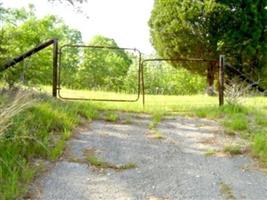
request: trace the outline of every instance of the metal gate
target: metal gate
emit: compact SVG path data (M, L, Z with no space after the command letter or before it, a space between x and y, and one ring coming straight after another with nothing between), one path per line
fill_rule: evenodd
M142 73L141 64L141 53L139 50L132 48L123 48L108 46L94 46L82 45L78 45L66 44L68 45L63 45L59 50L59 55L58 74L57 93L59 98L67 100L84 100L99 101L103 101L124 102L136 102L140 99L141 93L141 77L143 77ZM64 50L68 48L84 49L95 50L100 50L117 51L130 51L136 54L137 56L137 67L137 71L136 75L137 79L136 83L137 87L137 92L136 97L132 98L133 99L113 98L96 98L92 97L88 98L80 97L68 97L63 95L65 94L62 94L62 81L61 83L62 77L62 73L61 73L63 66L62 62L62 58L64 55Z
M142 60L141 64L142 72L142 81L143 105L145 104L145 79L143 73L144 65L149 62L159 61L160 62L165 62L163 61L169 62L173 62L177 63L184 62L205 62L203 63L216 62L218 65L218 71L219 89L219 104L221 107L224 103L224 71L225 59L224 55L220 55L219 59L217 60L208 59L196 58L158 58L146 59Z
M211 60L195 58L174 58L176 59L168 58L163 58L143 59L140 51L136 49L130 48L123 48L103 46L95 46L77 45L67 44L69 45L64 45L58 49L58 39L52 39L40 44L26 52L12 59L0 66L0 72L4 71L14 66L18 63L29 57L46 48L53 45L53 72L52 83L53 81L52 88L52 96L56 97L60 97L61 99L74 100L82 100L103 101L126 102L135 102L139 100L142 94L143 106L145 103L145 99L144 76L144 64L147 62L157 61L178 62L187 62L191 61L204 62L217 62L219 65L219 104L220 106L224 104L224 75L225 57L221 54L218 60ZM137 65L138 63L137 78L137 94L136 98L130 99L123 99L117 98L113 99L103 98L74 98L64 97L61 93L62 88L61 87L61 77L62 61L63 49L66 48L87 48L96 49L119 50L124 50L133 51L138 54L138 58Z

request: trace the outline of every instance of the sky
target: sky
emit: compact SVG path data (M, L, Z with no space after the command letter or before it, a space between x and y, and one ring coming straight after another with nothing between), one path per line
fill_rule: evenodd
M88 42L93 35L100 34L115 40L121 48L122 47L136 48L145 54L149 54L153 52L153 49L150 43L150 39L148 23L154 0L87 0L87 3L81 4L82 14L75 11L74 7L59 3L50 3L46 0L0 0L5 7L19 8L20 7L26 6L30 3L34 4L37 12L37 16L41 17L49 14L53 14L62 17L64 20L70 27L78 29L82 34L84 42Z

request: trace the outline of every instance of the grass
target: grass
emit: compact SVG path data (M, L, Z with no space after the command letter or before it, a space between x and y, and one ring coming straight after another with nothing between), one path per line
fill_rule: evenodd
M230 186L223 182L221 182L220 185L220 192L224 199L227 200L235 200L236 198L233 193L232 188Z
M1 118L0 120L4 121L1 125L2 128L4 126L0 135L0 199L5 200L20 199L27 191L27 186L37 174L38 170L32 161L36 159L41 159L56 160L62 153L65 147L65 141L72 135L72 129L80 123L80 119L84 118L91 120L97 117L98 113L96 109L90 104L66 102L59 101L43 95L28 93L28 91L24 91L22 96L16 96L5 94L1 94L1 113L8 113L8 120ZM26 106L24 106L26 102L31 102ZM35 99L35 101L29 101L29 99Z
M230 116L228 117L230 118L225 119L223 123L224 127L225 127L231 130L236 131L240 131L247 130L249 125L247 124L249 124L248 117L242 113L235 113Z
M88 156L87 156L86 160L87 160L89 164L97 168L106 169L107 169L124 170L136 168L136 165L133 163L129 163L121 165L115 165L104 161L99 158L95 155L90 155Z
M153 129L151 130L150 131L148 135L149 138L156 139L160 139L158 140L162 139L165 139L165 135L164 137L158 130Z
M253 154L261 160L266 164L267 162L267 132L265 131L262 131L255 133L252 139L252 150Z
M150 123L148 128L151 129L155 129L158 124L159 124L161 120L164 115L165 114L161 111L154 111L152 114L152 119L151 123Z
M242 154L242 147L239 145L227 145L225 146L223 151L226 153L229 153L231 155L237 155Z
M119 115L117 113L109 111L110 112L106 112L104 118L106 121L113 122L117 122L119 119Z
M92 156L88 156L86 159L90 165L94 166L98 168L112 168L112 165L99 159L99 158L94 155L90 155Z
M216 154L216 150L212 149L208 149L208 151L204 154L207 156L212 156Z

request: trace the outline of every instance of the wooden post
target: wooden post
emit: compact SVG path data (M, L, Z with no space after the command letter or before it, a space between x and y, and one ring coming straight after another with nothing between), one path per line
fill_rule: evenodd
M225 61L225 57L224 55L220 55L219 58L219 106L223 106L224 104L224 71Z

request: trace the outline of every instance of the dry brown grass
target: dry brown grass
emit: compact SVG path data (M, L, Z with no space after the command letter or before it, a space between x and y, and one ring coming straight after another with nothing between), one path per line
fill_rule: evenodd
M7 97L8 101L1 106L0 109L0 137L4 134L5 130L11 125L11 119L16 115L34 103L36 101L32 98L32 93L27 91L18 91L15 95L14 93L11 99L11 97Z

